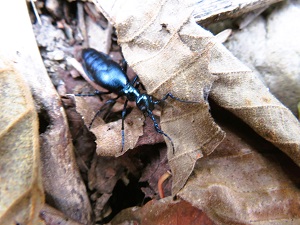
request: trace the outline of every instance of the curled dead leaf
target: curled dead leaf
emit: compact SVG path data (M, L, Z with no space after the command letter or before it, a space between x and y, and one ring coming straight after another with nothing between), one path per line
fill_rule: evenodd
M39 137L38 130L38 118L30 91L23 77L14 70L14 68L4 63L4 56L0 57L0 105L1 109L0 114L0 125L1 129L0 134L0 166L1 170L0 177L0 224L42 224L39 218L39 213L44 203L44 196L40 171Z
M250 69L245 66L228 51L223 45L216 43L213 50L210 65L210 71L214 74L219 76L212 89L211 94L212 99L220 106L230 111L247 123L255 131L264 138L272 143L285 153L300 167L300 136L298 135L300 132L300 123L292 113L292 112L276 99ZM229 67L228 61L230 61L230 65Z

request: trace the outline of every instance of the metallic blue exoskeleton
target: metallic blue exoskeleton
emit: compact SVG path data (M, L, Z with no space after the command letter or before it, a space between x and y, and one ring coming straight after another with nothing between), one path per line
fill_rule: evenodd
M83 66L87 74L92 81L104 88L108 90L108 92L100 92L100 94L105 94L114 93L118 95L116 98L107 101L107 103L114 103L118 98L122 96L126 96L127 100L125 101L124 108L122 112L122 150L124 146L124 118L125 120L127 102L129 101L136 102L137 106L144 114L152 119L155 128L158 133L162 134L170 140L174 151L174 146L171 138L160 129L156 120L152 112L155 105L166 99L170 97L179 101L183 101L168 93L160 100L154 101L152 96L145 94L141 94L136 85L138 77L137 75L131 82L125 73L120 66L120 65L113 61L110 57L103 53L99 52L91 48L89 48L82 51Z

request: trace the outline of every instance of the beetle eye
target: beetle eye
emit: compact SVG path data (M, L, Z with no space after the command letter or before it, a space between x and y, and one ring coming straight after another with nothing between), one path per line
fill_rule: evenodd
M145 104L139 104L138 107L141 111L145 111L146 109L146 108Z

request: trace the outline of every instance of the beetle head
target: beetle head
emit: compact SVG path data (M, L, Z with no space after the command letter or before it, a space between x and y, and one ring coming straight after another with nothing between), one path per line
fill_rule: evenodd
M137 100L136 99L136 103L138 107L141 111L145 113L146 112L149 110L152 111L154 108L154 104L152 98L152 96L145 94L141 94Z

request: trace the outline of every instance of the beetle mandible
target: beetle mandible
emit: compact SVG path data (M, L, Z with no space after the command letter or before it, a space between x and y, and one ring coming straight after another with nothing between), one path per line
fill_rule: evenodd
M110 103L114 103L119 97L124 96L127 98L124 104L124 107L122 113L122 152L123 150L125 140L124 135L124 121L126 114L126 109L128 101L136 102L137 107L143 112L145 116L149 116L153 121L155 130L169 139L172 145L173 151L174 154L174 145L172 139L165 133L160 129L158 124L154 116L152 111L154 110L155 106L164 101L169 97L182 102L188 102L175 97L171 93L167 93L161 100L156 100L150 95L144 93L140 93L139 89L137 88L137 84L138 76L136 76L131 82L118 63L114 61L107 55L103 53L97 51L91 48L87 48L82 50L83 67L86 73L91 80L102 87L108 90L107 92L98 92L98 94L106 94L113 93L117 94L117 97L108 101L104 104ZM93 119L90 126L93 122Z

